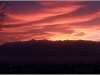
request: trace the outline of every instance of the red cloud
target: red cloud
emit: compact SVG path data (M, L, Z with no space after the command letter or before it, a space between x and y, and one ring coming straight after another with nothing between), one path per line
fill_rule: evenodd
M58 40L63 39L61 40L72 39L76 40L78 39L82 39L84 40L89 39L88 37L96 33L100 33L100 29L94 29L97 28L96 26L95 28L96 23L98 22L98 27L99 28L99 21L91 22L95 24L91 25L88 25L89 24L84 22L88 22L91 21L95 18L100 17L100 10L98 9L95 11L96 8L94 6L94 8L92 7L94 10L90 12L85 12L86 10L90 8L89 6L91 6L91 2L90 4L88 7L88 5L81 2L82 3L74 2L55 2L49 1L51 2L47 2L41 1L43 2L36 2L36 4L34 3L35 5L33 5L34 7L28 10L27 13L21 13L21 12L26 10L23 10L23 9L15 14L6 14L8 15L7 18L9 21L9 23L7 22L6 21L6 25L9 24L10 22L11 25L12 21L14 21L13 25L6 29L3 29L3 30L0 34L1 39L0 40L1 42L0 43L3 43L9 41L16 41L21 40L21 41L33 39L43 39ZM87 27L83 27L86 25L81 26L82 24L83 23L87 25L89 26ZM99 37L95 38L90 38L95 40L100 38ZM23 8L24 6L26 7L23 2ZM36 11L34 10L35 8L36 10ZM83 37L78 37L81 36ZM84 12L82 12L83 10ZM92 27L89 27L90 26ZM85 35L86 34L88 35Z
M82 32L78 33L74 36L81 36L81 37L87 34L83 33L85 32Z

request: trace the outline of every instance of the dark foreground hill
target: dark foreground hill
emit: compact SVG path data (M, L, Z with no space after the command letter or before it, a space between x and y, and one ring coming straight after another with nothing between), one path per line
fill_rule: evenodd
M36 73L34 74L40 73L38 74L43 73L41 74L46 73L99 73L100 69L100 42L86 41L79 40L77 41L71 41L67 40L63 41L57 41L39 40L29 40L31 41L17 42L12 42L6 43L0 46L0 68L2 68L1 72L0 73Z
M30 41L22 42L18 42L6 43L0 46L0 60L8 60L15 61L19 60L26 61L31 61L36 62L34 61L38 62L36 61L45 62L68 62L72 63L79 62L94 62L92 63L96 62L100 62L100 58L99 60L100 54L100 42L86 41L79 40L77 41L68 41L70 40L62 41L55 41L41 40L35 41L37 40L32 40Z

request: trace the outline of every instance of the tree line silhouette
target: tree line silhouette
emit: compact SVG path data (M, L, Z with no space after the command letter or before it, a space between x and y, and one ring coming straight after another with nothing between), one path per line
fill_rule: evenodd
M36 40L32 39L33 40L26 41L20 42L22 41L16 42L9 42L5 43L0 46L0 60L13 61L25 61L42 62L52 62L67 63L65 62L70 63L80 62L91 63L99 63L100 61L99 56L100 58L100 42L90 41L78 40L74 41L76 40L66 40L62 41L58 40L58 41L40 40Z

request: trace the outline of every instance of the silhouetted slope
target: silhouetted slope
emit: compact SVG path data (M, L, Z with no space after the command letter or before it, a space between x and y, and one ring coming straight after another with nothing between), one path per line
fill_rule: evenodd
M67 40L63 41L55 41L41 40L35 41L37 40L32 40L30 41L22 42L18 42L6 43L0 46L0 60L4 60L11 61L9 60L18 61L28 61L39 62L37 61L44 62L63 62L61 63L69 62L73 63L78 62L88 62L93 63L91 62L99 63L100 61L99 56L100 58L100 42L86 41L79 40L77 41L71 41Z

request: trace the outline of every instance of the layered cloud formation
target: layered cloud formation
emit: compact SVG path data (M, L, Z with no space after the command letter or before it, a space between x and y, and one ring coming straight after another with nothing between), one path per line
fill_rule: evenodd
M6 20L5 25L9 25L9 27L8 28L4 28L1 32L0 30L0 44L11 41L23 41L33 39L40 39L57 40L65 40L67 39L72 40L76 40L80 39L85 40L90 40L99 41L100 39L100 19L100 2L98 1L22 1L24 2L19 1L16 5L17 10L13 13L15 14L7 14L7 20L10 22L7 22Z

